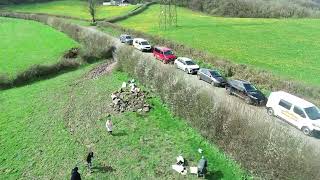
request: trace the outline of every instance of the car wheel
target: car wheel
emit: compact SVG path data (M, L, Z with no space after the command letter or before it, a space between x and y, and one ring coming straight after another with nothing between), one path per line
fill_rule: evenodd
M218 87L218 84L213 81L211 83L212 86L217 87Z
M268 108L267 110L267 114L270 116L274 116L274 112L273 108Z
M189 73L189 72L187 68L184 70L188 75Z
M312 136L312 131L307 127L302 127L302 129L301 129L303 133L304 134L308 136Z
M246 97L245 100L246 103L248 104L252 104L252 102L250 97Z
M227 88L227 92L229 95L233 95L233 93L231 87L227 87L226 90Z

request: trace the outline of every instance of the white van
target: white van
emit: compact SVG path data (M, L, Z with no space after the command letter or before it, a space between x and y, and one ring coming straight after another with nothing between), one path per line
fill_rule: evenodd
M147 40L140 38L134 38L133 41L133 46L137 49L141 51L151 51L151 46Z
M267 113L271 116L276 116L286 121L301 130L306 135L311 136L314 131L320 131L320 112L318 108L313 104L307 101L295 96L288 93L281 91L276 92L272 92L269 97L266 105L267 109Z

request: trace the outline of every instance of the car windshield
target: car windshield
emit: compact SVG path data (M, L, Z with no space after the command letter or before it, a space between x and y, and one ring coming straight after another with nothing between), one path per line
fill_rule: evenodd
M194 65L196 64L192 61L186 61L184 62L188 65Z
M169 50L167 51L165 51L164 54L167 55L173 55L173 52Z
M257 91L256 87L252 86L254 85L248 84L244 84L244 89L245 87L246 91L250 92L255 91Z
M221 77L221 74L219 72L215 71L209 71L212 76L217 77Z
M141 44L142 45L148 45L150 44L146 41L142 41Z
M131 36L126 36L126 39L132 39Z
M308 116L311 120L319 120L320 118L320 112L318 108L314 106L312 107L306 108L304 109Z

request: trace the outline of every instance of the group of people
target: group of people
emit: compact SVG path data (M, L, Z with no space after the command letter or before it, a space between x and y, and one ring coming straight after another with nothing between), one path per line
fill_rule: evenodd
M191 174L192 173L196 173L198 177L205 177L205 176L207 172L207 165L208 165L207 161L204 156L202 156L198 163L198 166L196 167L190 167ZM176 159L176 164L172 165L172 169L173 169L179 173L183 175L185 175L187 174L187 170L185 166L185 160L182 155L179 155ZM194 172L192 172L191 168L195 168L197 170Z

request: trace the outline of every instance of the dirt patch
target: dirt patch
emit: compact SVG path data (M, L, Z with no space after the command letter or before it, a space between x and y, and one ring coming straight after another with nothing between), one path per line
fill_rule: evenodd
M86 76L86 78L93 79L95 79L99 77L100 76L111 73L111 71L115 68L117 63L115 62L106 62L108 63L104 63L96 67L89 72Z

